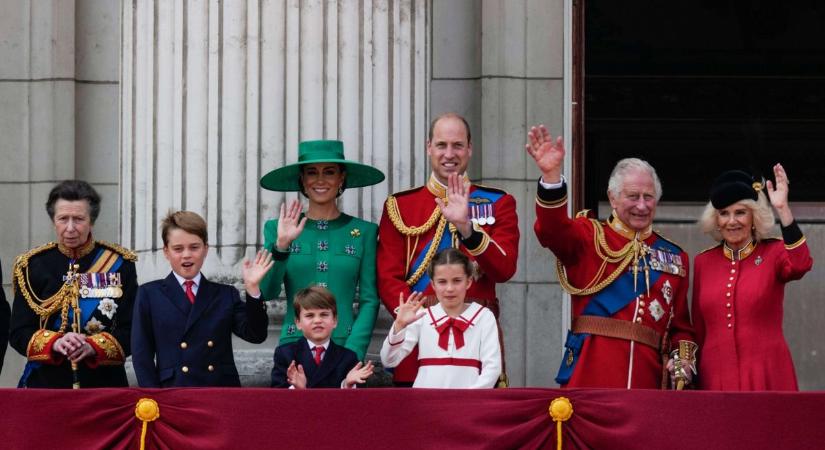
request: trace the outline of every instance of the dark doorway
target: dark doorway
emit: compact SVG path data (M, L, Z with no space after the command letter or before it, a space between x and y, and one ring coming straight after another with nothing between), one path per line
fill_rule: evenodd
M825 201L822 177L825 166L825 2L815 0L780 2L761 0L714 0L665 2L643 1L589 1L577 3L583 9L584 39L584 206L595 210L598 202L606 200L606 185L610 171L617 160L632 155L648 160L658 171L664 186L663 202L704 202L712 179L725 169L744 168L770 179L774 162L783 162L792 183L791 201Z

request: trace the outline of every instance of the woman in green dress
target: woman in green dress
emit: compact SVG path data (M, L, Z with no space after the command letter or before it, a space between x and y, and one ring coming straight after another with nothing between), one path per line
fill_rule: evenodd
M262 295L269 300L278 298L283 283L287 300L286 314L280 337L279 345L298 340L302 335L295 325L292 302L296 291L311 285L319 285L327 288L334 294L337 304L338 324L332 335L333 341L354 351L360 359L364 358L372 333L379 306L376 284L376 263L377 225L342 213L339 209L336 201L344 189L374 185L384 180L384 175L379 169L344 159L343 142L324 140L299 143L299 162L273 170L261 179L260 184L265 189L284 192L299 191L310 201L305 213L299 199L281 206L279 218L267 221L264 228L265 248L273 252L275 265L261 283ZM356 318L353 308L357 286L359 306Z

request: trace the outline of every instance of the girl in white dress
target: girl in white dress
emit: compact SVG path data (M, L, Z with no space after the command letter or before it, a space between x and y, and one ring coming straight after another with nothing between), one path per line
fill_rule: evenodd
M384 367L396 367L418 344L419 348L419 369L413 387L434 388L492 388L496 383L501 372L501 358L497 323L491 310L476 303L465 303L466 293L473 281L473 266L468 257L456 249L448 248L440 252L434 257L428 269L438 304L422 310L423 294L419 292L412 292L405 302L402 293L395 321L381 349L381 359Z

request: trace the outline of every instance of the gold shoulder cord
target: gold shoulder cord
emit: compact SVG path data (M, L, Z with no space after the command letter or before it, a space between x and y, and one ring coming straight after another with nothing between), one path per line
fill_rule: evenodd
M120 254L125 260L133 262L137 261L138 257L136 253L129 249L120 245L106 241L96 240L97 243L106 247Z
M645 251L641 242L635 239L632 240L619 250L615 251L610 248L605 239L602 224L594 219L590 219L594 229L594 245L596 252L603 262L598 271L591 281L583 288L577 288L571 285L567 277L565 267L557 257L556 266L560 284L570 295L591 295L600 291L609 285L619 277L632 261L638 266L638 259L644 255ZM597 283L603 274L608 263L617 263L621 263L613 272L601 281Z
M28 273L28 269L29 259L34 255L41 252L56 247L56 243L52 242L33 249L18 257L14 264L13 275L17 285L28 305L40 318L40 327L43 328L47 319L53 314L59 310L61 311L61 320L60 332L64 332L68 322L68 310L74 299L78 297L79 293L77 283L64 283L60 290L46 300L41 299L31 290Z
M417 237L427 232L438 222L433 239L433 243L439 242L442 238L447 222L445 218L441 215L440 209L436 206L428 219L423 225L416 227L409 227L403 221L399 212L397 202L394 196L389 196L387 202L387 212L390 219L394 226L402 235L406 236L409 244L410 237ZM437 249L437 245L431 245L424 257L423 261L416 270L405 282L410 286L414 285L423 275L435 254ZM409 267L409 254L407 264Z

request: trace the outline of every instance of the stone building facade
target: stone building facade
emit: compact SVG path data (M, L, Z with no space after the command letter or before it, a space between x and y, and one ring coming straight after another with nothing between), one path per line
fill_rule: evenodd
M42 204L55 181L74 177L88 180L103 194L103 210L93 233L97 238L117 241L138 251L140 282L164 276L168 270L157 223L169 208L186 208L202 214L209 224L211 249L203 272L212 279L237 284L241 261L262 245L262 227L289 195L260 190L257 180L270 169L296 160L298 141L310 139L342 139L348 157L376 166L387 174L386 182L370 188L347 191L341 200L342 211L377 222L387 194L424 183L429 171L424 144L430 117L452 110L466 116L473 130L474 156L469 172L473 180L505 189L516 197L522 234L518 270L511 281L499 287L509 375L513 386L552 386L569 317L569 301L556 282L552 254L538 246L532 231L536 169L522 150L529 125L546 123L554 134L571 135L571 0L208 0L181 2L78 0L71 2L23 2L3 0L0 26L0 127L3 162L0 166L0 202L3 237L0 246L7 295L13 256L54 237ZM803 389L823 388L821 346L823 307L813 301L795 302L795 297L822 297L822 269L789 290L785 328L796 359ZM276 300L270 309L273 323L267 343L255 347L237 342L237 359L246 385L265 384L283 313L284 303ZM662 229L693 253L705 244L690 221L695 207L671 204L660 212ZM1 386L14 386L24 362L12 349L7 355ZM382 309L369 353L374 360L391 319ZM825 232L821 226L805 225L812 242L822 242ZM815 258L824 254L814 243Z

